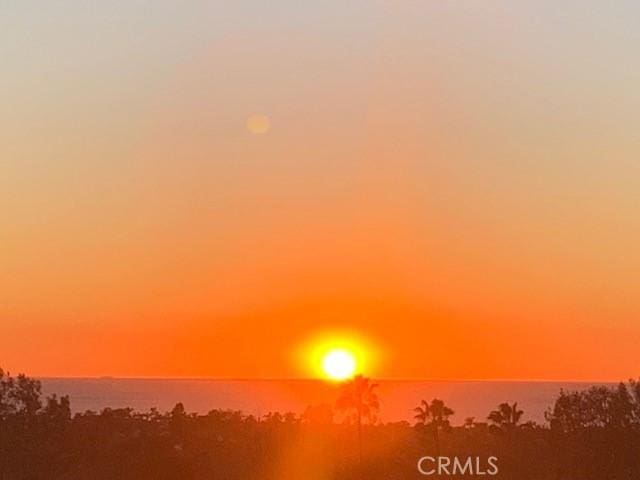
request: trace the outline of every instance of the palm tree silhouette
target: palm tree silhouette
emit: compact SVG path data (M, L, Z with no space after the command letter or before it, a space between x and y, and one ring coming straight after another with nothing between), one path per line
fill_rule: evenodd
M448 417L454 414L454 411L445 405L443 401L438 399L433 399L430 403L424 400L421 401L420 405L413 410L417 413L414 417L417 421L417 425L427 426L431 428L436 446L436 453L438 457L440 454L440 444L439 431L448 428L450 425Z
M359 463L362 464L362 425L365 420L372 424L377 420L377 413L379 409L379 400L375 390L379 384L371 383L370 379L361 375L356 375L353 379L345 383L341 387L340 394L336 402L336 410L343 412L349 418L356 421L358 432L358 443Z
M505 429L511 429L516 427L525 411L518 409L518 403L516 402L511 405L505 402L500 404L497 409L491 412L488 417L489 421L498 426Z

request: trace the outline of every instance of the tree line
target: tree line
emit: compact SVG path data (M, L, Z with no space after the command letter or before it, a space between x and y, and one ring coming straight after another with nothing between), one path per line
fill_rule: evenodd
M415 463L421 456L496 456L500 461L500 474L495 478L567 480L640 479L640 382L633 381L613 387L598 386L582 391L562 391L545 415L546 423L523 422L524 413L517 402L504 402L488 413L486 419L466 418L459 426L450 424L455 411L441 399L423 400L413 410L415 421L383 423L378 420L380 405L376 384L366 377L358 376L343 384L335 404L312 405L300 414L275 412L259 417L236 411L214 409L204 415L187 412L180 402L169 412L149 411L137 412L130 408L106 409L73 414L69 397L53 395L43 399L40 382L24 375L12 376L0 369L0 480L205 479L281 480L307 478L346 480L359 479L420 478Z

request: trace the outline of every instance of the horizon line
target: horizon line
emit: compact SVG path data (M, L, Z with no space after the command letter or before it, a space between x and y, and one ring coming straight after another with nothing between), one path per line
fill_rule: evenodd
M81 375L77 376L41 375L27 375L38 380L161 380L184 381L241 382L289 382L293 381L308 382L320 382L338 385L343 382L334 381L329 379L317 377L217 377L195 376L137 376L99 375L93 376ZM380 377L368 376L372 380L380 382L396 382L400 383L419 382L444 383L571 383L594 384L611 384L625 382L629 380L597 379L556 379L524 378L520 379L508 378L481 378L459 379L407 377Z

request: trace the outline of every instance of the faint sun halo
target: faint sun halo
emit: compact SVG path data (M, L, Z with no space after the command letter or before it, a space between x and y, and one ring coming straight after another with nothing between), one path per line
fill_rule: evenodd
M246 122L246 126L249 132L256 134L263 134L268 132L270 128L270 122L269 118L265 115L261 114L254 114L249 117Z

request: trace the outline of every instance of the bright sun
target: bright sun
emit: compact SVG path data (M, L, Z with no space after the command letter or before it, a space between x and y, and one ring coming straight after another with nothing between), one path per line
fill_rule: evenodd
M325 374L330 378L336 380L343 380L352 377L356 370L356 360L353 353L345 349L332 349L326 353L322 359L322 368Z
M292 350L292 360L300 369L301 374L315 378L321 378L337 382L348 380L359 374L375 375L376 366L380 361L380 348L359 332L347 330L332 329L321 332L315 332L310 335L307 340L300 343L298 348Z

